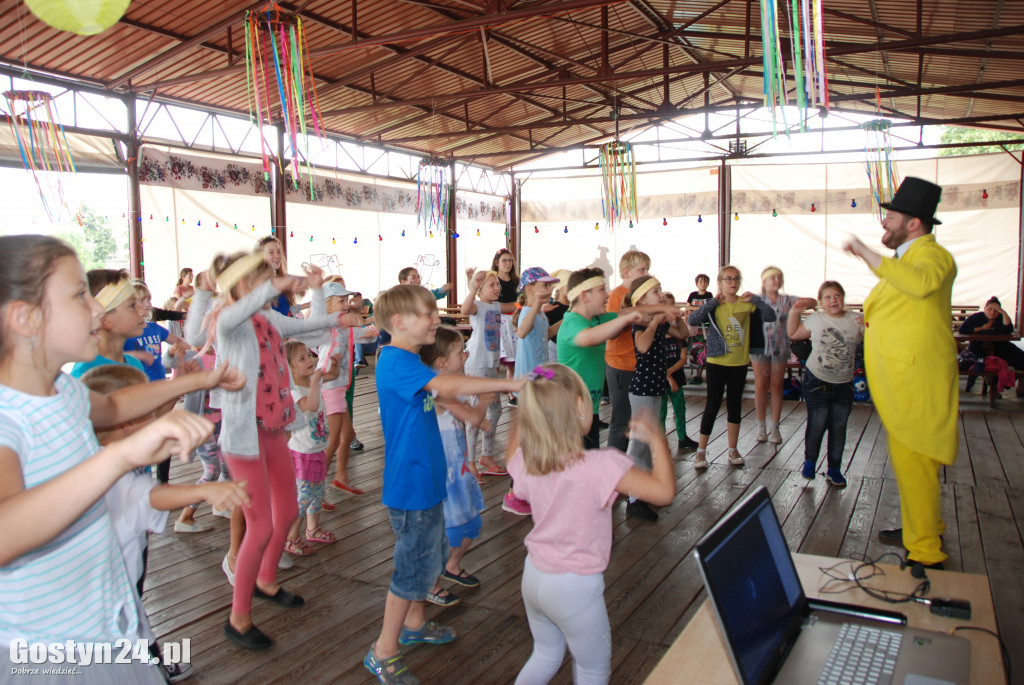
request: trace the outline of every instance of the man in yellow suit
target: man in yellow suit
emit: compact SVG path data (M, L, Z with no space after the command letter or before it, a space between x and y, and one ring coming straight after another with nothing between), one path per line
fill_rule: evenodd
M891 543L901 540L915 575L923 568L940 568L947 556L940 547L944 525L940 511L939 469L956 461L958 445L958 374L951 318L951 289L958 270L951 254L937 243L931 229L941 223L933 217L943 189L921 178L906 177L890 202L881 205L885 210L882 243L897 253L892 257L882 256L854 237L843 247L863 260L880 279L864 303L865 335L865 366L872 399L888 434L889 449L901 499L902 529L882 531L880 538Z

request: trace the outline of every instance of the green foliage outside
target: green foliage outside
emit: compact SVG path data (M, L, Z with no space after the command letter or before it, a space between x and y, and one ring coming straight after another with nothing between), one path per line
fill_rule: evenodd
M114 235L109 218L98 215L92 210L84 207L82 215L82 226L73 221L73 230L61 233L59 237L71 245L76 251L83 266L86 271L93 269L106 268L108 262L117 256L118 250L118 242ZM121 242L125 242L123 236Z
M1019 140L1024 138L1024 133L1017 133L1006 131L990 130L962 127L946 127L941 136L941 143L964 143L1009 140ZM979 154L997 152L1004 152L1003 147L996 145L981 145L952 148L942 148L939 152L939 156L953 156ZM1006 144L1006 150L1024 150L1024 143Z

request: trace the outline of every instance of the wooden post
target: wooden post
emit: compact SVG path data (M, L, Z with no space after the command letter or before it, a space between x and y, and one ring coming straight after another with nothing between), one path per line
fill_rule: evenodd
M447 217L446 258L446 282L452 283L452 288L448 294L448 306L456 306L458 302L458 286L460 279L458 272L457 249L457 239L453 237L457 232L457 216L456 205L457 195L456 191L457 181L455 163L454 158L448 163L451 177L451 185L449 191L449 212Z
M284 167L288 164L284 156L284 145L283 122L275 126L277 155L272 163L270 208L271 218L271 232L280 242L285 260L285 268L288 269L287 256L287 230L285 184Z
M1021 195L1024 190L1024 152L1022 152L1019 194L1019 234L1020 240L1018 270L1018 287L1017 308L1015 320L1016 331L1020 332L1022 321L1022 309L1024 309L1024 199Z
M129 187L127 219L128 223L130 272L134 278L144 279L144 255L142 239L141 218L141 195L139 177L138 159L140 152L135 95L130 93L124 98L127 111L128 133L126 152L127 161L126 166Z
M513 255L516 266L521 264L521 181L517 180L513 171L512 176L511 193L508 199L509 206L506 221L506 246Z
M730 264L731 253L731 169L724 158L720 161L718 194L719 244L719 266Z

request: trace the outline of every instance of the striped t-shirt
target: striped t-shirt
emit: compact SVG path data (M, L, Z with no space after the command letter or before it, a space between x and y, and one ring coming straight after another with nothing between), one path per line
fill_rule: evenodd
M104 500L102 496L57 537L0 568L0 645L8 646L14 638L45 642L69 640L111 642L122 637L137 639L140 629L136 602ZM32 396L0 384L0 445L18 454L26 490L32 488L72 468L100 450L89 419L90 407L88 390L80 382L62 373L55 382L56 395L43 397ZM47 516L45 508L37 515Z

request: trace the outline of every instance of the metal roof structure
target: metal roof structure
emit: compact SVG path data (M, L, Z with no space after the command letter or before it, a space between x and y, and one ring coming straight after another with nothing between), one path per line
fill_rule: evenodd
M326 130L346 138L504 170L551 153L594 143L689 114L759 106L762 102L760 4L749 0L296 0L278 5L304 22ZM831 102L838 111L881 112L917 123L970 125L1024 133L1024 3L1001 0L968 3L955 0L823 0ZM130 95L245 115L249 112L244 64L244 21L247 11L266 9L267 1L134 0L120 22L100 35L87 37L56 31L35 18L21 0L0 0L0 65L8 72L50 73L116 95Z

